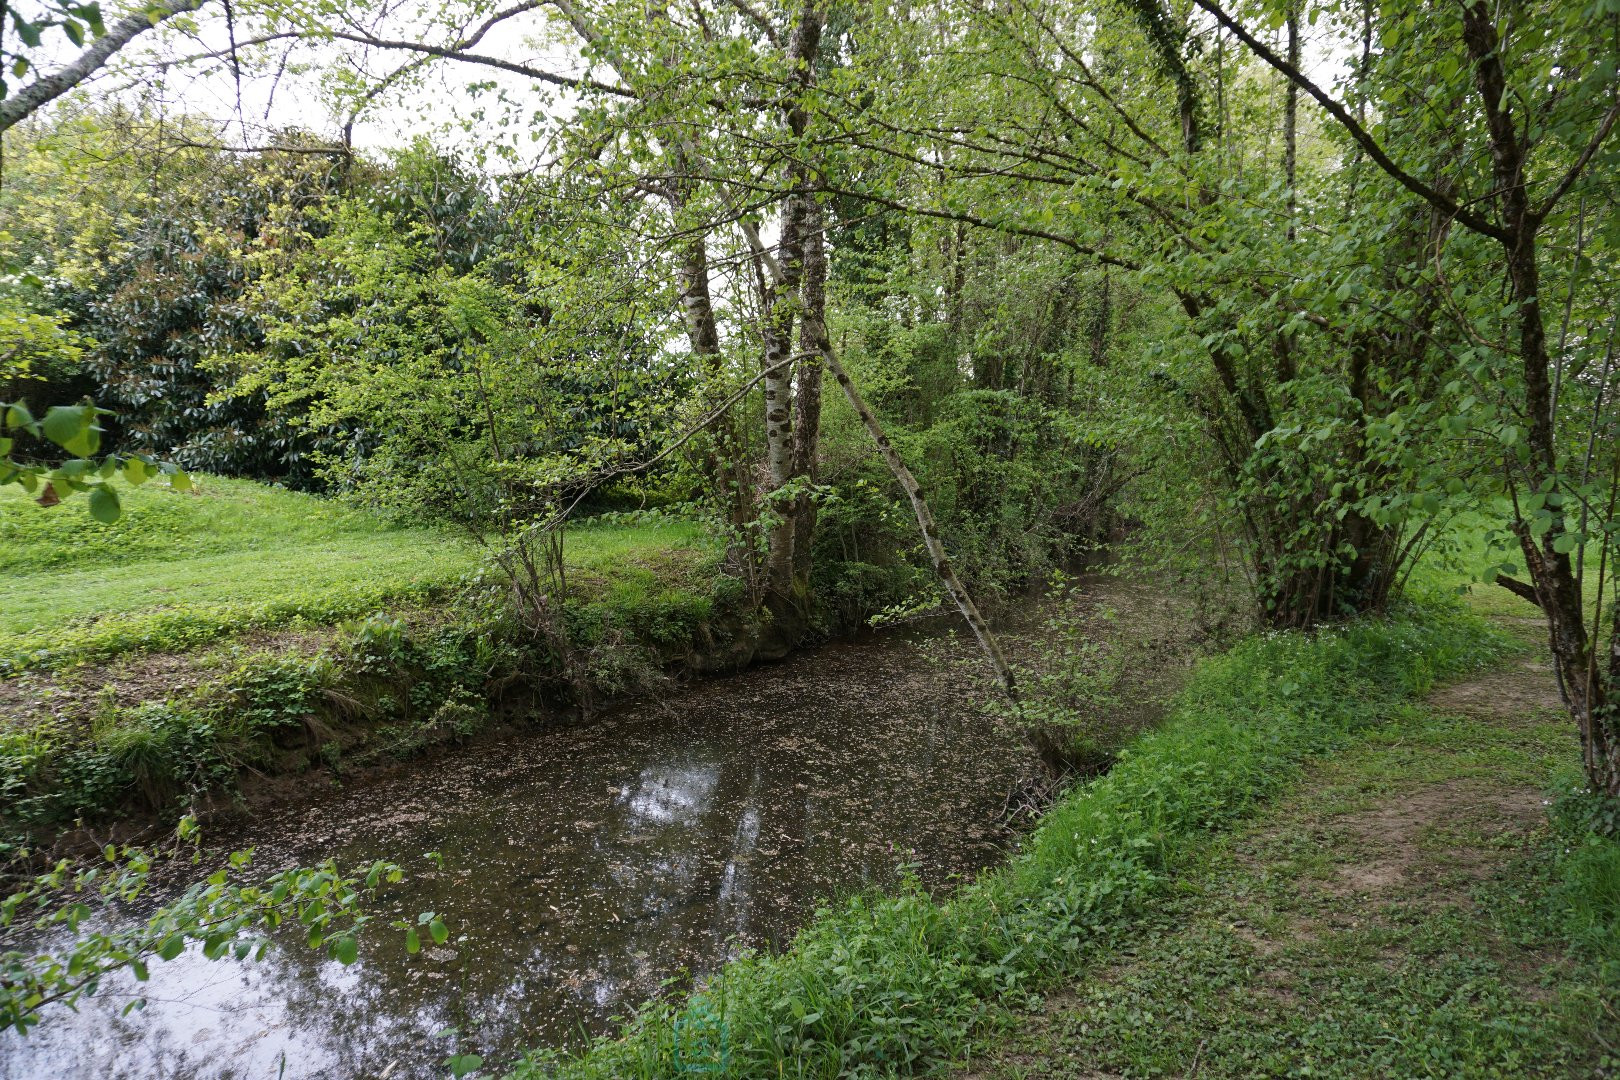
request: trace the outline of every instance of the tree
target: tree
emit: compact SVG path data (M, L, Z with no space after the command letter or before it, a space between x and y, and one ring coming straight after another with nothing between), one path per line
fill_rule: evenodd
M1620 604L1611 603L1606 626L1602 606L1614 572L1616 465L1610 363L1605 359L1593 377L1594 342L1571 343L1568 316L1593 301L1594 261L1612 259L1616 222L1612 209L1616 157L1610 142L1620 111L1613 39L1620 15L1603 4L1554 5L1465 3L1438 15L1405 3L1388 4L1373 27L1384 51L1366 84L1383 118L1379 134L1214 0L1194 0L1249 50L1315 101L1385 175L1465 234L1467 242L1436 243L1432 267L1470 344L1459 352L1460 376L1489 404L1489 413L1459 416L1462 427L1477 423L1489 440L1494 473L1511 506L1507 522L1529 574L1529 587L1514 587L1545 612L1561 691L1579 730L1586 775L1595 790L1620 799ZM1443 135L1463 167L1437 182L1418 165L1438 133L1427 103L1412 100L1413 79L1467 105ZM1550 333L1548 290L1562 276L1565 296L1563 331ZM1596 601L1588 624L1584 550L1597 546ZM1506 304L1489 299L1491 286L1500 288Z

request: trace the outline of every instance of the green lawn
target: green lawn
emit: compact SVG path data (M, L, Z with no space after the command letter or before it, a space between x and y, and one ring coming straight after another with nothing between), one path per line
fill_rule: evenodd
M326 499L245 481L197 476L195 493L179 493L154 484L124 492L124 518L108 526L92 521L81 499L48 509L36 505L15 487L0 488L0 671L105 656L141 648L190 648L239 630L293 623L324 624L386 608L417 608L440 596L485 560L479 545L453 531L401 526L385 518ZM645 593L674 549L707 548L697 524L662 520L651 525L583 527L570 533L567 557L583 585L609 597L627 587Z

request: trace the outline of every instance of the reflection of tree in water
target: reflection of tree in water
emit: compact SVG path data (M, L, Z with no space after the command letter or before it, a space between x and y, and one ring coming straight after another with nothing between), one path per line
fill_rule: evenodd
M17 1053L0 1053L0 1077L78 1076L273 1077L285 1051L289 1077L345 1077L380 1073L397 1057L393 1080L432 1075L450 1047L433 1033L452 1025L490 1062L506 1061L527 1046L576 1040L651 994L672 974L708 971L739 944L772 948L786 941L816 900L893 881L895 868L915 848L925 881L935 883L995 860L993 818L1002 796L1028 760L1021 740L962 710L957 690L920 664L910 643L890 640L832 647L731 679L691 687L660 706L625 710L600 724L481 748L312 805L265 816L229 844L258 846L260 868L336 855L343 864L380 856L411 867L411 879L394 899L398 912L439 911L452 926L452 941L408 959L397 931L377 926L356 968L346 969L297 945L274 951L263 965L212 964L192 956L152 968L151 1009L120 1020L121 996L90 1003L82 1016L57 1016ZM443 852L443 872L424 864L425 851Z

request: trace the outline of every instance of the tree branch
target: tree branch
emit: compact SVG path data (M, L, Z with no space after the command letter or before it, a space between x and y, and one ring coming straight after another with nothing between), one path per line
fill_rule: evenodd
M1308 94L1342 125L1354 140L1379 166L1386 174L1442 212L1480 234L1505 242L1509 239L1505 231L1485 218L1465 208L1449 197L1401 168L1343 105L1316 85L1297 68L1275 53L1212 0L1194 0L1195 4L1208 13L1243 42L1249 50Z
M199 9L207 0L175 0L169 6L158 6L120 20L80 52L77 58L57 70L30 83L15 94L0 101L0 132L7 130L47 104L71 90L103 67L113 55L135 38L174 16Z
M1600 122L1597 129L1582 152L1553 190L1532 213L1536 222L1544 219L1575 183L1620 119L1620 93L1616 93L1616 99Z
M1539 609L1543 606L1533 586L1506 575L1498 574L1494 579L1494 584L1502 587L1533 604Z

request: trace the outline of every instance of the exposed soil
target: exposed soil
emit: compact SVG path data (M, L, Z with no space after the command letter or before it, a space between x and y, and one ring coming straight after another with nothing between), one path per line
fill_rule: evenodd
M184 696L209 678L217 677L226 664L225 655L259 653L313 655L332 641L338 631L330 628L255 630L203 651L130 653L105 662L81 665L57 671L26 671L14 677L0 679L0 729L37 727L45 723L71 728L87 728L104 701L121 708Z
M1519 725L1549 710L1555 711L1563 707L1550 665L1538 659L1522 658L1510 662L1507 666L1437 689L1428 696L1427 703L1437 709L1509 726Z

